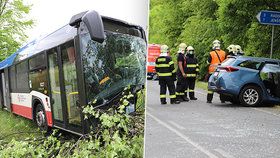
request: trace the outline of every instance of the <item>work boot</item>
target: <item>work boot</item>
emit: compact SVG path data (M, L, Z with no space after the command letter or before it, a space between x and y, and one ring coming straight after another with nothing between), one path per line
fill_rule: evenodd
M190 100L197 100L197 98L195 97L191 97Z
M176 100L174 101L169 102L172 104L180 104L180 101Z
M182 96L182 100L188 102L189 100L187 96Z
M162 105L165 104L167 104L166 99L167 98L161 98L160 100Z
M167 104L166 100L165 102L161 102L162 105Z
M177 96L176 99L178 101L183 102L184 101L182 97L181 96Z
M211 103L213 102L208 100L207 103Z

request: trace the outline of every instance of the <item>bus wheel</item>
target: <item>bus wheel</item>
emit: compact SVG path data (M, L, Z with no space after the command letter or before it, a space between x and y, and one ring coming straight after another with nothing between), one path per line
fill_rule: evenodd
M37 125L40 129L40 130L44 131L48 131L48 127L46 117L45 112L43 108L42 104L38 104L36 108L36 111L35 115L36 113L35 117L35 121Z

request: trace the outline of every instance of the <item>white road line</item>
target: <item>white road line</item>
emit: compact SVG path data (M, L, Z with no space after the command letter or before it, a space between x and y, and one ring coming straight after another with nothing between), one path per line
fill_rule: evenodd
M264 110L256 108L251 108L257 111L266 113L272 115L279 117L280 117L280 115L274 113Z
M228 158L233 158L235 157L231 155L225 151L221 149L213 149L222 155L223 157Z
M178 124L172 121L168 121L168 122L177 128L181 130L185 130L185 128Z
M177 130L173 128L169 125L159 119L148 112L146 114L152 118L160 124L164 126L169 129L169 130L173 132L185 140L190 144L192 145L199 150L211 158L218 158L218 157L206 149L203 148L203 147L196 143L191 140L188 137L181 133Z

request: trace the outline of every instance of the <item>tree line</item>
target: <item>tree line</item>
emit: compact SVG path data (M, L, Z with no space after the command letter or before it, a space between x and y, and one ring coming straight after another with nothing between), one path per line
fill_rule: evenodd
M26 32L25 34L26 29L31 27L33 24L35 22L26 16L30 13L31 5L28 5L23 2L23 0L0 0L0 61L4 60L5 58L9 56L13 53L26 41L27 37Z
M201 77L205 75L207 70L207 66L206 62L214 40L217 39L222 42L222 49L225 50L231 44L236 44L240 45L247 56L268 57L270 53L271 33L272 26L260 24L255 16L262 10L267 10L280 11L280 0L206 0L151 0L150 3L149 26L149 43L166 44L172 48L171 51L173 58L175 58L179 43L183 42L194 47L201 66ZM273 58L280 58L280 26L275 26L273 54Z

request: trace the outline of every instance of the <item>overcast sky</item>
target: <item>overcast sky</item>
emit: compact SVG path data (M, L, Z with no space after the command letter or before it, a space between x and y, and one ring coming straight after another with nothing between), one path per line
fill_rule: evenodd
M141 25L147 31L148 15L148 6L149 0L25 0L25 3L29 4L33 4L31 12L30 17L35 20L35 24L33 28L27 31L28 39L29 41L44 34L50 33L63 26L69 22L71 17L75 14L79 13L86 10L96 10L99 14L123 20L133 24Z

